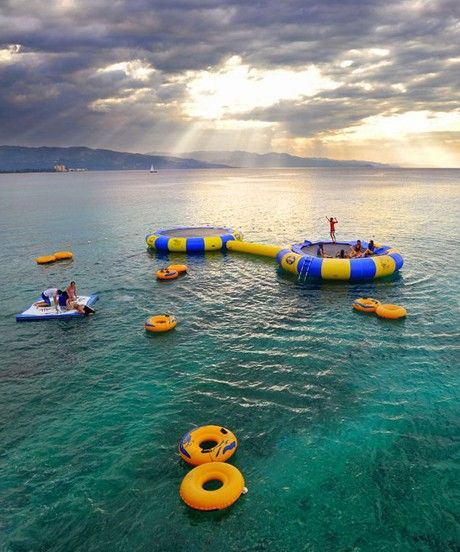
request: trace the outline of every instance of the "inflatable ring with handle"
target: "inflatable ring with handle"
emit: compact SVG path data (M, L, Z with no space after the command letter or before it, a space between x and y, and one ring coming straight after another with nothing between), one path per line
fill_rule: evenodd
M172 264L174 265L169 265L167 268L167 270L171 271L175 271L179 273L179 274L183 274L187 272L188 268L187 265L179 264Z
M174 316L167 314L163 314L161 315L156 315L148 318L144 325L145 330L153 333L164 332L168 331L174 328L178 324Z
M359 311L364 312L372 313L376 311L377 307L381 304L378 300L372 298L365 297L357 299L353 302L353 308Z
M176 271L169 270L168 268L163 268L156 272L156 275L157 279L162 280L168 280L175 279L178 277L179 273Z
M181 439L179 443L178 449L181 456L186 462L192 465L198 465L213 462L224 462L230 458L236 450L237 446L237 440L234 434L228 429L221 426L210 425L197 428L185 434Z

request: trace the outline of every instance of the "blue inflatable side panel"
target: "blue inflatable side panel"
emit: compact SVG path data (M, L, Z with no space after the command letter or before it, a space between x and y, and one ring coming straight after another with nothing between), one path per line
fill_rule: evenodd
M234 235L230 234L225 234L220 236L222 240L222 248L225 249L226 249L226 244L228 241L235 240L235 239Z
M305 260L306 263L310 263L309 267L304 268L304 273L309 277L317 278L321 278L321 274L323 259L319 257L314 257L308 256Z
M168 251L168 244L169 238L165 236L160 236L156 239L155 243L155 247L157 250L164 251Z
M188 238L186 242L186 252L188 253L192 253L203 252L204 250L205 245L204 238L196 237L194 238Z
M400 270L402 267L404 263L403 257L398 253L389 253L388 255L395 261L396 265L396 270Z
M373 279L375 277L376 269L375 263L373 262L372 258L359 258L357 259L351 259L350 264L351 268L350 279L351 280Z

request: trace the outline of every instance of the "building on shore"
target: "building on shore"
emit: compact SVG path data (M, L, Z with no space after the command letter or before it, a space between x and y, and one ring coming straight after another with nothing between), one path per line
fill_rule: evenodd
M58 164L54 165L54 171L57 172L67 172L67 170L68 170L64 164Z

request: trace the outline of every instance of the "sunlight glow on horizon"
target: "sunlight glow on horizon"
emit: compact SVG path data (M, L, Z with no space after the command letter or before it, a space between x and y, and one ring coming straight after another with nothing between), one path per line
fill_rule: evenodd
M460 145L460 138L449 139L450 133L460 133L460 111L451 113L446 112L436 113L426 111L384 114L365 118L361 124L330 133L321 133L320 137L308 138L276 138L273 143L276 151L287 151L294 155L310 155L332 157L339 159L365 159L379 162L415 166L454 168L459 166L458 150Z
M369 117L363 120L361 124L342 129L336 134L327 139L331 141L350 140L348 139L370 140L386 138L391 138L404 139L412 135L416 135L437 132L460 132L460 112L432 112L426 111L412 111L403 113L391 114L381 114Z

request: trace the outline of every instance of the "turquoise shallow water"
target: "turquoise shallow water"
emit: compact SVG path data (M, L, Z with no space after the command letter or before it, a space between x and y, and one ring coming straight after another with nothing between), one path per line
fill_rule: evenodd
M376 551L458 551L458 381L458 195L460 171L344 171L342 170L165 171L152 175L139 172L0 175L1 276L0 359L0 542L4 550L101 551L127 550ZM190 274L174 282L158 283L153 274L167 259L145 250L144 234L161 227L204 224L227 225L243 230L247 240L283 244L327 236L326 214L338 217L337 238L371 238L400 248L406 264L398 276L365 284L302 282L277 270L273 261L235 253L194 256L171 254L167 260L188 263ZM238 435L239 447L231 462L243 472L249 493L224 512L203 513L190 510L179 498L178 487L188 468L176 454L177 439L191 427L211 423L226 425ZM16 324L14 317L50 285L62 285L75 278L81 292L98 292L97 314L89 319ZM353 312L350 302L361 294L404 305L410 311L407 320L391 322ZM159 336L146 335L142 325L148 314L174 312L179 322L174 332ZM72 249L76 260L46 266L35 266L34 257L62 249Z

